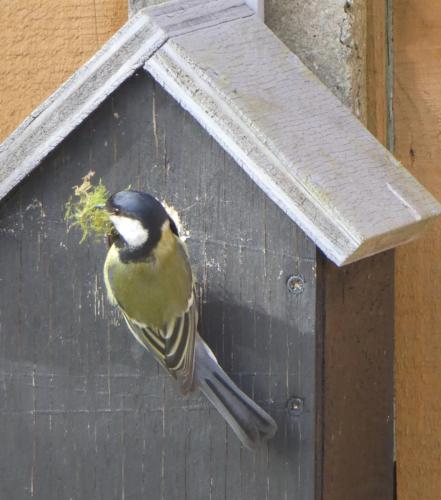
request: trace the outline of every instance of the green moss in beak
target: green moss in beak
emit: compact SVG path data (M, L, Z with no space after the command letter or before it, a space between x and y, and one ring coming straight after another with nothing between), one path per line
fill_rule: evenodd
M79 227L82 232L82 237L80 243L84 242L86 238L92 235L97 239L107 236L112 232L112 226L108 213L105 209L105 204L110 194L100 179L97 185L93 185L91 180L96 173L92 171L82 178L83 182L80 186L74 186L74 195L67 201L64 219L68 225L68 230L74 227Z

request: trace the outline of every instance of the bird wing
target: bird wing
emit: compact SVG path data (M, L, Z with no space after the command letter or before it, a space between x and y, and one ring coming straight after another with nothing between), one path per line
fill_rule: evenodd
M131 332L142 346L154 354L157 359L172 376L179 382L182 393L185 394L192 390L193 382L194 363L195 341L197 333L197 328L198 316L197 307L193 292L187 311L180 316L168 322L163 329L153 328L147 325L142 324L128 316L124 309L120 307L127 324Z

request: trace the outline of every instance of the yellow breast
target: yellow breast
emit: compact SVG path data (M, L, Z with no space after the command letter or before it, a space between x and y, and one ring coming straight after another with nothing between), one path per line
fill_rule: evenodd
M193 280L186 250L183 242L172 233L168 227L163 230L161 239L149 258L144 261L124 263L120 260L119 251L114 244L109 250L104 267L105 282L110 302L119 305L131 319L143 324L157 328L163 328L164 324L176 317L181 315L187 310L192 294Z

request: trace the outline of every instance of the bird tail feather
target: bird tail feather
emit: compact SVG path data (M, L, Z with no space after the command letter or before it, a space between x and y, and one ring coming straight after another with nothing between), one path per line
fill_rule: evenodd
M213 353L204 341L199 337L196 342L195 351L196 358L194 378L195 385L198 386L223 417L244 445L250 449L255 449L263 442L273 437L277 430L277 425L271 416L270 416L250 398L240 390L219 365Z

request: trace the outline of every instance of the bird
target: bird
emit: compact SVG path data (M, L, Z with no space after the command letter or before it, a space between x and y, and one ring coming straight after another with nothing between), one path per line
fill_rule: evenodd
M246 448L254 450L273 437L278 429L275 420L240 389L220 366L213 352L198 332L198 309L195 290L195 281L190 263L187 246L179 234L177 226L161 202L150 194L140 191L129 189L110 195L105 204L96 207L107 211L112 227L109 237L109 247L104 266L104 280L109 302L119 308L129 329L139 343L156 358L159 363L176 381L182 394L186 395L200 389L222 416Z

